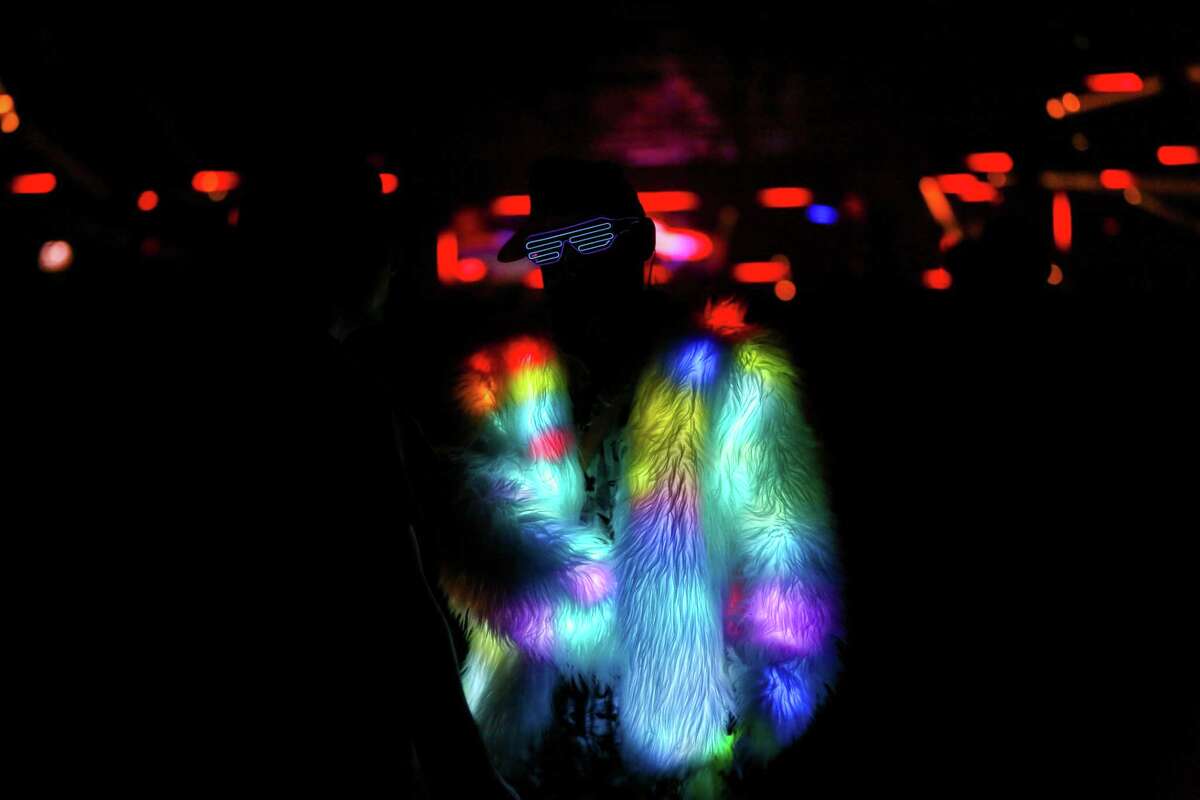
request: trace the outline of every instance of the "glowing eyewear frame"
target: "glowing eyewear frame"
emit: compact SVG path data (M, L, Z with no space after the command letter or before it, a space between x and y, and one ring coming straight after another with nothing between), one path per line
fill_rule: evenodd
M525 245L528 260L538 266L555 263L561 259L567 244L579 255L587 255L608 250L619 235L632 229L642 217L629 217L619 218L597 217L571 226L535 234L527 239Z

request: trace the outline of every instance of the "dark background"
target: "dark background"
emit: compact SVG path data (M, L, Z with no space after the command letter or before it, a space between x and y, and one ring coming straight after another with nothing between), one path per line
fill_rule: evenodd
M727 261L764 259L785 246L796 264L797 299L783 304L764 286L731 284L724 270L661 287L686 306L732 290L749 300L751 319L782 330L804 372L808 412L822 442L846 564L849 632L838 690L803 741L740 787L750 796L850 797L882 792L940 796L1085 795L1197 797L1196 446L1195 337L1200 235L1104 195L1075 195L1073 252L1055 257L1041 170L1163 172L1152 155L1160 143L1200 144L1200 86L1181 77L1200 57L1196 13L1184 5L1015 7L930 3L888 8L647 3L587 11L424 8L261 17L172 8L148 17L107 13L5 28L0 80L17 101L23 128L0 139L0 176L49 169L60 177L54 194L0 200L3 302L13 325L7 387L13 403L10 615L18 634L7 657L30 667L10 690L26 715L14 729L22 762L47 791L70 781L147 793L231 786L244 768L261 788L303 786L304 764L263 775L251 748L229 757L221 741L272 741L272 724L248 734L237 716L206 715L203 685L240 686L227 634L268 651L269 631L302 631L329 576L390 535L325 439L335 420L363 411L355 390L327 368L319 295L303 262L245 264L227 216L238 194L215 204L189 187L197 169L240 169L272 146L302 173L334 150L375 156L401 183L387 200L398 266L377 351L399 415L418 422L435 450L457 440L446 391L457 358L504 326L542 324L539 294L520 285L442 286L436 276L433 241L459 210L524 190L527 165L541 154L601 155L622 132L622 100L682 75L717 120L703 131L664 117L649 135L717 142L712 152L658 167L628 166L638 189L690 189L743 213ZM920 271L940 264L939 232L915 188L920 176L961 170L964 153L1009 151L1019 182L979 218L978 238L945 255L957 283L944 293L923 288ZM1059 123L1046 117L1045 99L1081 85L1084 74L1125 70L1165 76L1163 95ZM806 185L834 200L858 193L867 215L816 235L753 210L753 191L768 185ZM73 241L76 262L64 274L39 273L36 252L47 238ZM370 614L382 659L420 658ZM133 200L148 185L163 197L154 215L138 213ZM1063 265L1063 285L1043 282L1049 260ZM1092 142L1084 153L1069 144L1077 131ZM1171 199L1195 215L1196 195ZM575 795L587 777L559 778Z

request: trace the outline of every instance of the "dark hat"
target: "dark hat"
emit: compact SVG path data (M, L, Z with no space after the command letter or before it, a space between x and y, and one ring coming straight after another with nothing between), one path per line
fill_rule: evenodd
M530 169L531 214L499 251L498 258L500 262L513 262L526 257L525 242L531 235L564 227L599 216L615 218L636 216L644 218L645 214L636 193L618 165L614 163L557 158L538 161Z

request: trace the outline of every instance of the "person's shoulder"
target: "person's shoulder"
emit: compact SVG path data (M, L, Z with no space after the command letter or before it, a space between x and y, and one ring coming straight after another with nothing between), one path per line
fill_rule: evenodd
M484 416L499 409L510 396L524 394L536 389L552 391L560 388L564 378L561 357L552 340L540 332L519 332L494 340L475 349L463 361L460 367L457 393L460 405L466 412L475 417Z

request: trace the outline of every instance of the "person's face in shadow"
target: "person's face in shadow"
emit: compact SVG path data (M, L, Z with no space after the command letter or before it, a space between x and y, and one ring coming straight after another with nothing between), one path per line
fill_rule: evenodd
M556 339L561 347L588 360L608 357L612 348L618 347L638 332L640 300L644 287L644 263L653 248L653 239L647 243L643 233L619 240L609 251L587 255L568 251L560 262L542 267L543 280Z

